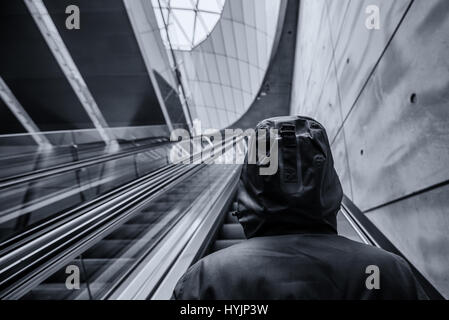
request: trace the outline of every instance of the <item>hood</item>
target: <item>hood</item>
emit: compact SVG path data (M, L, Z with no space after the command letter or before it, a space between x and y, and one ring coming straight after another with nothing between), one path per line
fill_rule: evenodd
M274 137L278 143L278 168L275 174L269 175L261 175L259 170L262 165L257 160L256 164L248 164L248 153L242 169L237 196L237 216L244 229L246 238L297 233L337 233L336 215L339 211L343 194L341 185L335 169L327 135L323 126L313 119L297 116L289 116L266 119L257 125L256 132L260 129L276 129L278 134ZM276 147L269 152L276 151Z

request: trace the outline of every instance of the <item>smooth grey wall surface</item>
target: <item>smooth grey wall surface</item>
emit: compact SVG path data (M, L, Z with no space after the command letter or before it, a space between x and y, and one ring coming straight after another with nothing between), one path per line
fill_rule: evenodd
M449 49L449 0L302 0L300 6L291 113L314 117L326 127L333 149L336 165L346 193L356 204L439 290L449 299ZM368 5L376 5L380 10L380 30L368 29L364 23L370 15L365 12Z

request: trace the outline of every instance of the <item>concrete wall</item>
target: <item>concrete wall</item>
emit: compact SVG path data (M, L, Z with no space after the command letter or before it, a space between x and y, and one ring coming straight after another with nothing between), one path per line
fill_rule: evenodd
M257 97L242 117L229 127L239 129L255 128L258 123L264 119L279 116L284 116L289 113L290 108L291 92L293 76L293 71L292 66L295 60L295 51L297 34L298 12L299 4L298 0L287 0L285 4L283 24L278 28L282 29L277 31L279 39L278 45L274 49L273 56Z
M449 71L449 0L302 0L300 6L291 113L312 116L326 126L332 146L337 170L341 177L345 192L384 233L445 296L449 298ZM364 11L370 5L376 5L380 10L380 30L369 29L364 25L369 15Z

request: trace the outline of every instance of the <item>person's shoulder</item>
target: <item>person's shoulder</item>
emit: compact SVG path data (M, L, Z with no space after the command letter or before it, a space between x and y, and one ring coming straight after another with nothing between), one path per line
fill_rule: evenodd
M233 279L238 272L235 271L245 264L245 255L241 255L241 249L246 248L245 240L243 242L207 255L199 260L189 268L179 280L174 291L173 299L185 300L192 299L214 298L215 294L214 290L217 283L227 283Z
M235 267L237 261L241 261L245 256L244 252L248 249L248 239L239 243L209 254L205 256L192 265L185 274L183 278L190 278L195 274L200 272L202 273L207 272L211 270L216 270L221 268L225 268L229 263Z
M251 240L245 240L241 242L228 247L217 251L210 254L201 259L203 263L209 266L212 265L217 268L225 267L229 264L236 265L236 261L240 261L246 257L251 251Z

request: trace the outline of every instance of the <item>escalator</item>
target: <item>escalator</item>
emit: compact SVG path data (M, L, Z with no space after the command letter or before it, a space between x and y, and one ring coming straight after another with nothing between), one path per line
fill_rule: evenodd
M188 164L166 165L136 177L128 182L64 212L58 216L44 221L41 226L27 229L18 236L0 243L0 298L5 299L50 300L73 299L169 299L177 281L184 272L200 258L246 240L243 229L234 215L236 194L240 165L210 165L203 164ZM348 198L344 197L342 207L338 217L339 234L363 243L380 247L400 255L402 255L354 205ZM417 270L412 268L430 298L441 298L440 294ZM78 282L71 276L79 272Z
M203 171L181 182L167 193L145 205L129 219L112 232L99 241L23 297L23 299L48 299L52 300L69 299L101 299L106 297L113 287L118 283L117 279L126 276L127 271L132 270L142 256L153 248L163 237L170 227L174 225L181 217L183 212L207 186L207 171ZM80 271L80 290L67 290L66 283L67 275L66 270L68 266L76 266Z
M183 248L183 240L178 237L192 236L203 218L217 198L228 198L228 185L234 181L239 171L239 165L208 166L207 159L201 152L194 155L192 161L201 156L205 162L196 164L168 164L151 169L133 179L74 207L69 207L61 212L55 211L56 215L50 215L31 226L23 229L16 233L4 233L4 239L0 243L0 295L2 299L107 299L118 292L127 291L119 288L128 286L129 279L134 279L133 272L138 272L140 266L149 264L143 260L154 255L172 255L164 259L152 259L156 273L164 269L159 267L160 262L170 263L170 259L176 259ZM67 284L68 274L72 269L79 273L79 281L69 290ZM231 141L205 150L220 148L226 150L235 143ZM164 249L171 238L174 248ZM211 152L210 161L215 159Z

